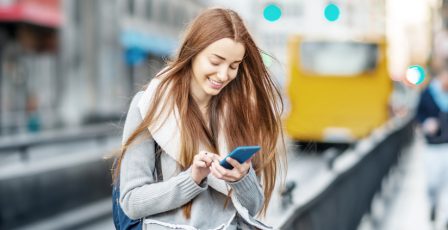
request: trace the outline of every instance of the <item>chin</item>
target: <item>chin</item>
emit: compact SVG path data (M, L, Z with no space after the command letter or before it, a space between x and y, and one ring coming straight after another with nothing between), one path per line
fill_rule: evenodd
M207 86L204 86L203 89L206 94L213 96L217 95L221 92L223 88L222 88L218 90L214 89Z
M218 95L221 91L222 90L208 90L205 92L209 95L214 96Z

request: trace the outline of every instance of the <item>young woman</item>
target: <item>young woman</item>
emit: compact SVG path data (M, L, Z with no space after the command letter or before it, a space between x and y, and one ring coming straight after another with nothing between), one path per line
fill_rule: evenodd
M282 108L282 101L280 95L262 61L260 51L249 34L239 15L232 10L215 8L205 10L190 25L176 57L164 70L151 80L145 90L136 94L131 102L124 128L122 149L114 179L120 181L120 204L124 212L132 219L144 218L143 229L271 229L255 217L265 215L276 181L277 174L283 167L285 160L285 152L280 150L284 145L280 115ZM235 167L231 170L224 169L219 163L230 151L241 145L259 145L262 149L249 160L240 164L236 160L229 158L228 162ZM155 144L161 147L160 166L156 164ZM159 181L154 173L159 166L163 179Z

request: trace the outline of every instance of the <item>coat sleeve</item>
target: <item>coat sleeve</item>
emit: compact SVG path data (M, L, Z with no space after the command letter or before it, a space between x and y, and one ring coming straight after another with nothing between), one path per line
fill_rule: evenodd
M241 179L236 182L228 183L231 188L232 188L234 192L232 195L236 201L240 203L244 207L246 208L251 216L255 216L260 210L264 201L264 196L261 185L260 186L259 180L255 173L255 171L251 166L248 173Z
M154 143L148 132L139 135L128 148L121 162L120 177L120 205L127 216L133 219L137 219L178 208L190 201L200 193L207 189L206 181L198 186L191 177L191 168L165 181L159 182L155 182L152 171L155 169ZM123 133L123 144L143 120L140 114L137 106L143 92L139 92L133 99L130 106L125 123Z

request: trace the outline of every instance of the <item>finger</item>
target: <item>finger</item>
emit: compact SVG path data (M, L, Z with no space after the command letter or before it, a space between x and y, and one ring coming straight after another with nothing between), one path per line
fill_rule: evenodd
M198 152L195 156L198 156L199 158L203 158L202 157L207 155L207 152L202 150Z
M202 150L197 154L200 155L209 156L218 155L216 154L208 151Z
M210 166L213 160L212 157L211 157L207 155L204 155L200 157L200 160L206 163L208 167L209 166Z
M207 162L209 165L210 163L210 156L211 154L209 152L205 151L201 151L193 157L195 157L195 159L196 159Z
M225 176L226 172L220 164L219 166L219 161L215 161L217 160L213 161L212 165L213 169L219 173L220 174L224 176Z
M228 177L224 176L221 178L220 179L225 181L228 182L234 182L238 180L233 177L226 176Z
M206 168L208 167L206 163L202 161L196 161L196 164L195 164L197 167Z
M211 168L210 166L210 171L212 174L213 175L219 179L229 182L234 182L238 180L242 177L237 170L228 170L224 168L218 164L214 162L213 161ZM224 174L217 170L220 168L222 168L226 173Z
M244 162L246 163L250 163L253 157L250 157L249 159Z
M213 154L209 156L211 157L213 161L219 161L223 158L219 157L221 156L217 154Z
M240 173L241 173L242 176L246 175L246 173L247 175L250 169L250 163L245 163L243 164L242 164Z
M234 168L234 169L229 171L229 173L224 177L226 177L225 180L228 181L233 182L239 180L243 175L239 171Z
M219 159L219 155L211 152L206 151L202 151L201 150L200 155L208 158L212 160L217 159Z
M230 176L222 179L228 182L235 182L239 180L238 177Z
M218 179L222 180L227 181L225 177L217 172L215 171L210 171L211 174Z
M236 180L238 180L245 176L249 171L250 167L250 163L244 162L246 163L240 164L236 160L232 159L230 160L234 160L240 166L234 166L234 168L231 175L235 177Z
M237 181L239 177L237 175L233 175L233 173L230 173L230 174L226 176L227 175L221 175L223 176L219 179L221 179L227 182L233 182Z
M220 172L216 170L216 168L214 164L212 164L211 168L210 166L210 171L212 174L214 176L219 179L222 179L223 177L223 176Z
M241 167L243 166L236 160L230 157L229 156L226 160L228 163L234 167L235 170L235 167L238 171L242 172L245 170Z
M212 164L215 168L221 175L226 176L229 174L230 170L229 170L225 168L220 165L220 162L215 160Z

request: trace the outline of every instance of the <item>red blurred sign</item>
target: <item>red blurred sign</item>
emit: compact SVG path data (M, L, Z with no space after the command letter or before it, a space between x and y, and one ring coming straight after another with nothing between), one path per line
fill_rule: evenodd
M4 3L0 2L0 21L15 22L26 22L42 26L51 27L59 27L62 22L62 14L61 9L60 0L16 0L9 3Z

